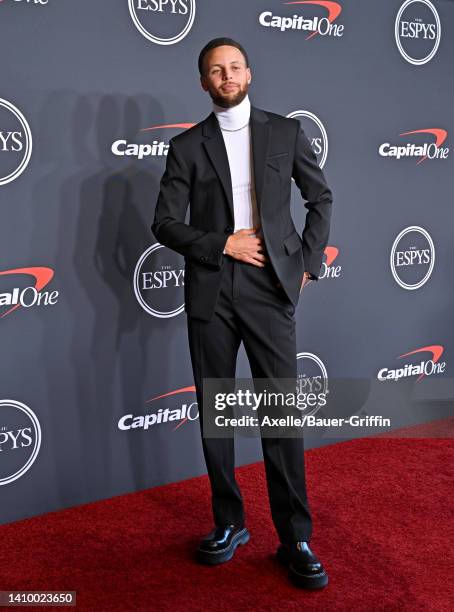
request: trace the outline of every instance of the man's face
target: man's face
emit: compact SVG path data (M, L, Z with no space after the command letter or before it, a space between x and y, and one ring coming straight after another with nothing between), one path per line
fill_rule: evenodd
M214 103L221 107L228 108L235 106L241 102L247 94L251 77L250 69L246 67L245 58L238 48L227 45L223 45L211 50L205 55L204 62L204 74L200 77L202 88L209 93Z

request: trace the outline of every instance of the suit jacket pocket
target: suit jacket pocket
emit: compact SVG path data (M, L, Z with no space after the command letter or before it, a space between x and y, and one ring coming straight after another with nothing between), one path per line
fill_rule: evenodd
M267 156L267 159L271 159L283 157L288 156L288 152L283 152L279 153L274 153Z
M288 256L292 254L302 247L302 241L298 233L294 232L283 241L285 250Z
M274 154L267 156L266 161L267 165L271 167L278 172L280 172L280 164L285 162L286 161L288 157L288 153L284 152L286 153L280 153Z

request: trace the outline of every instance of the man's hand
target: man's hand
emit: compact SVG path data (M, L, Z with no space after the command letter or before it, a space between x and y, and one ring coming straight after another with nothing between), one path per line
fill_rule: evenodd
M313 280L309 277L309 273L308 272L304 272L301 286L300 290L300 294L303 289L305 285L309 284Z
M268 260L266 256L263 253L263 240L254 234L260 228L245 228L231 234L227 240L224 253L236 259L262 268Z

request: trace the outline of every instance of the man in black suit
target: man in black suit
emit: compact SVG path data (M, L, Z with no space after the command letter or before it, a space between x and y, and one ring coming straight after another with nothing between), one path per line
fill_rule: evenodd
M250 105L248 91L252 77L246 50L231 38L218 38L208 42L199 55L200 84L213 100L213 111L206 119L170 140L165 173L162 177L152 230L159 242L185 257L185 310L187 314L189 345L202 429L203 412L213 407L203 405L203 379L208 378L234 379L238 348L243 341L254 378L296 379L295 309L302 289L312 279L317 281L329 234L332 195L312 148L298 121ZM308 588L319 588L327 585L328 577L320 561L309 546L312 530L312 521L306 493L303 437L261 437L271 513L281 543L276 556L289 567L289 576L296 585ZM231 559L238 545L249 541L241 493L235 479L234 438L211 438L202 435L202 444L211 486L214 528L201 542L196 555L201 562L215 564ZM302 238L297 233L290 212L291 182L292 176L306 202L307 213ZM189 224L184 222L190 202Z

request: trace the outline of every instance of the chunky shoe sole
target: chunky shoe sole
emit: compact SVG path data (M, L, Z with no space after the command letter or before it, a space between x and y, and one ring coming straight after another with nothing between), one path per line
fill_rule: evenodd
M250 535L247 529L244 528L233 536L232 540L228 547L218 551L212 551L212 552L200 549L196 550L196 557L199 562L210 565L217 565L229 561L233 556L238 545L244 545L249 541Z
M298 571L294 568L290 561L289 556L285 548L281 545L278 549L276 555L279 562L288 567L288 575L291 582L298 587L308 589L320 589L326 587L328 583L328 576L324 570L318 573L305 574Z

